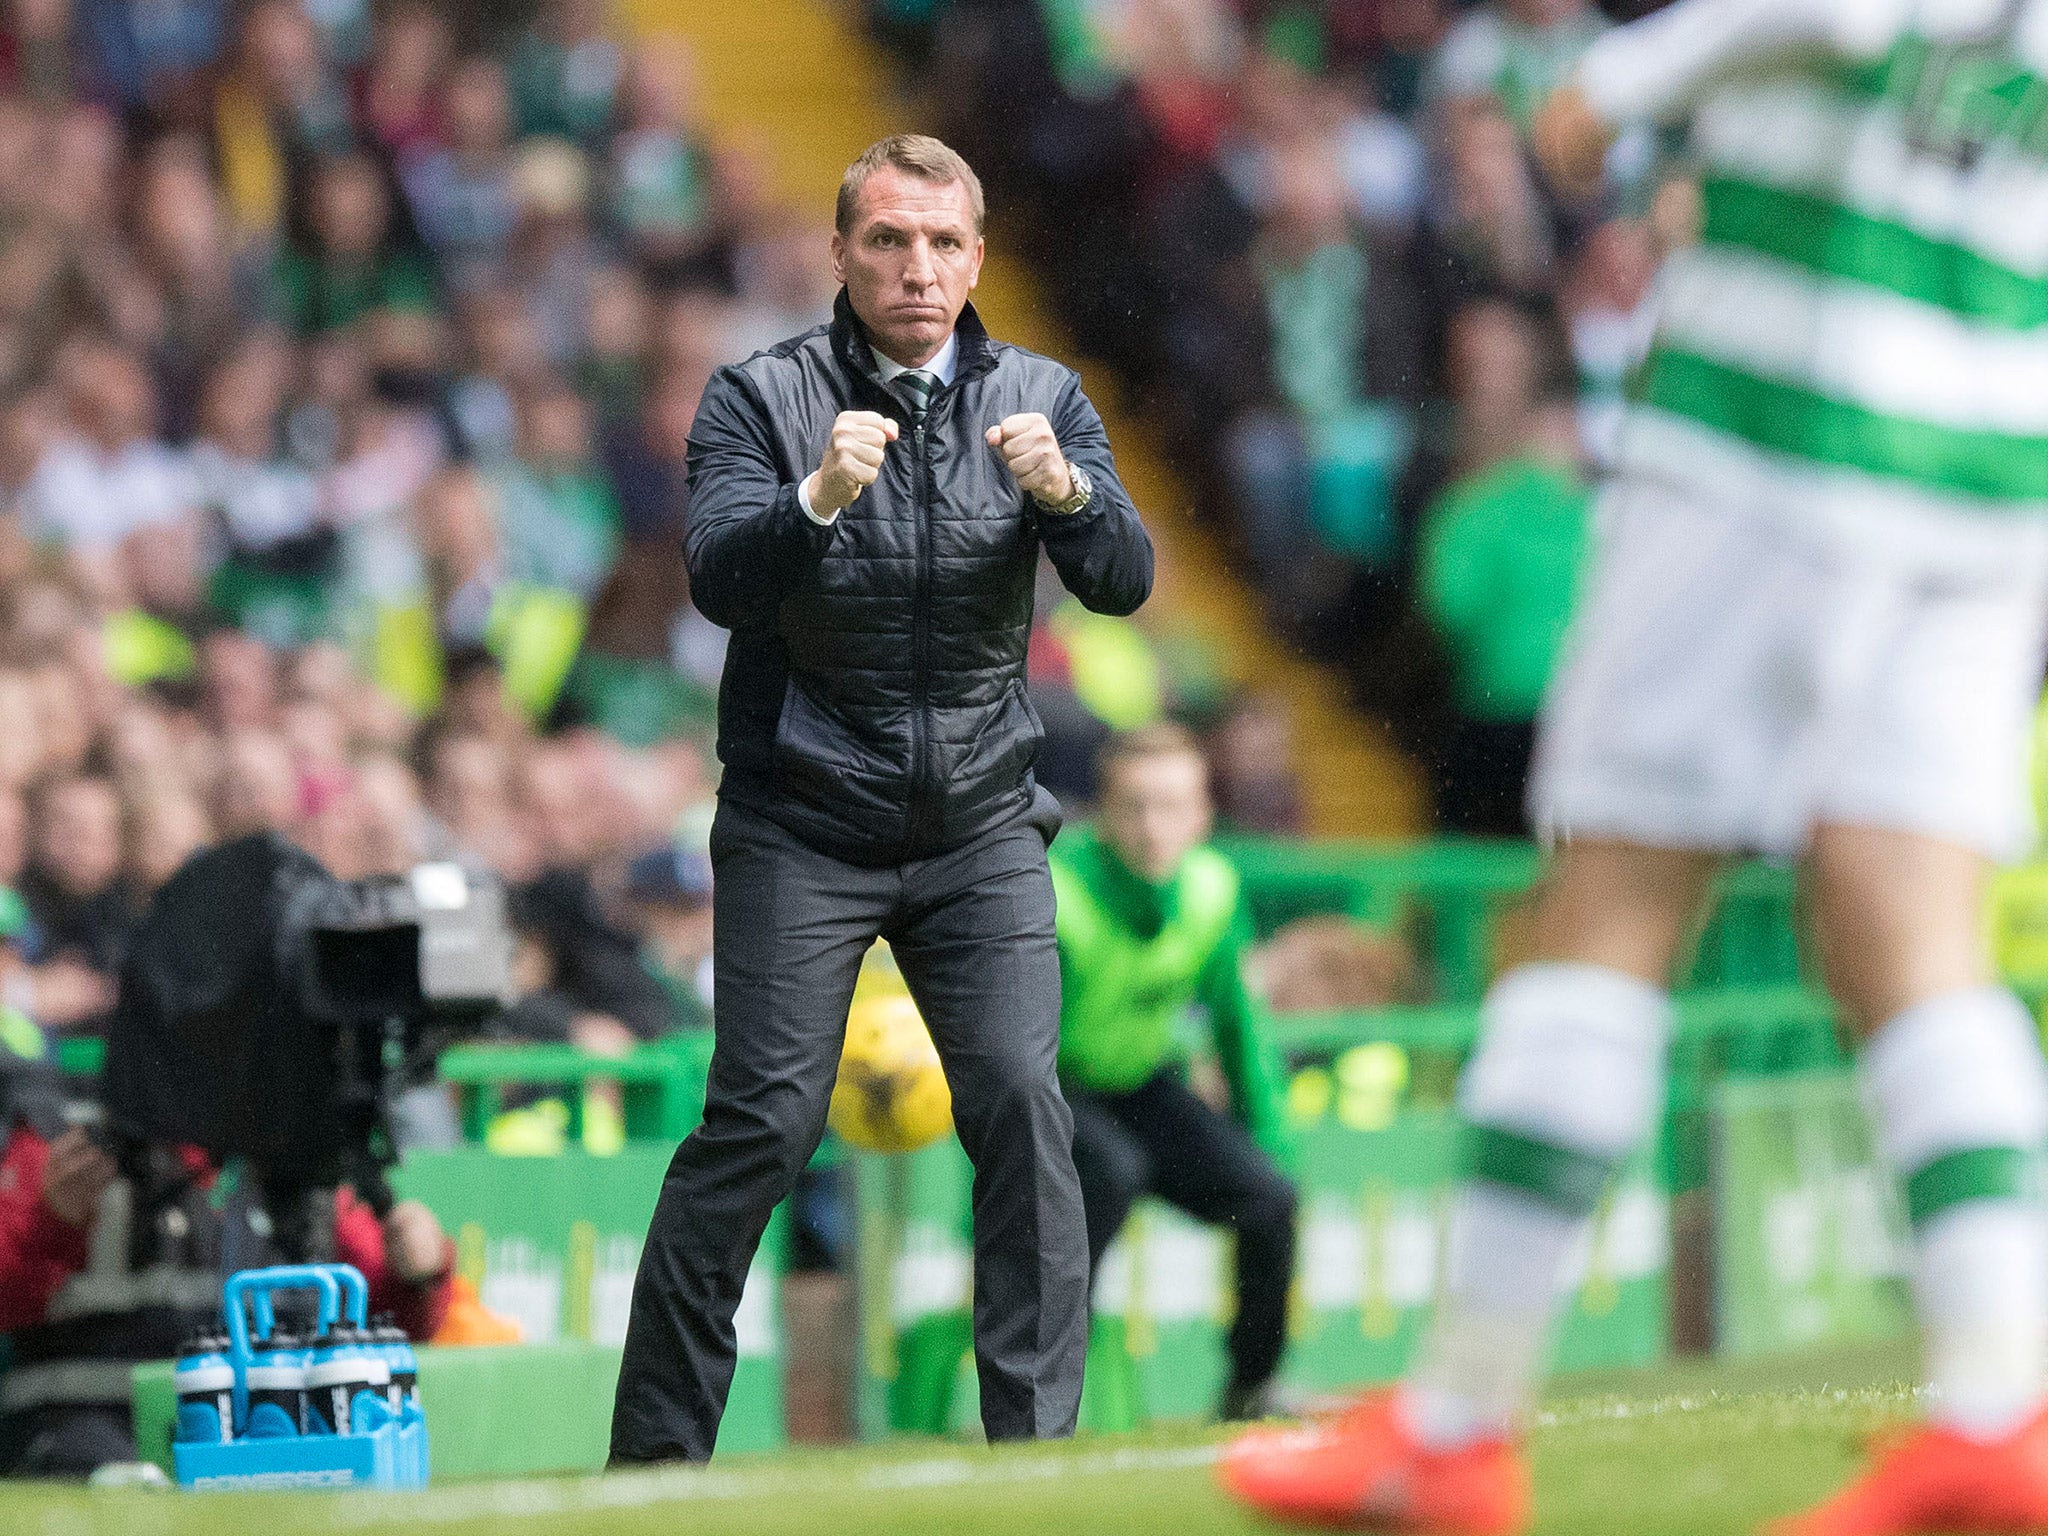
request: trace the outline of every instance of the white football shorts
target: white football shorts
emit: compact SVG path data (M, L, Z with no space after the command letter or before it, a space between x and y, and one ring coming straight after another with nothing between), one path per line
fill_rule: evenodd
M1782 515L1710 503L1664 483L1622 479L1601 494L1593 569L1543 713L1530 788L1531 819L1546 838L1602 837L1673 849L1797 855L1818 823L1864 825L1928 834L2010 861L2033 844L2029 751L2048 635L2048 582L2036 537L2015 537L2011 563L1948 569L1797 536Z

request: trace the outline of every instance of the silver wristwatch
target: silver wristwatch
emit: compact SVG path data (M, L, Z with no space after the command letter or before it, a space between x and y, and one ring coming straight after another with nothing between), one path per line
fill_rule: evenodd
M1056 502L1045 500L1034 495L1032 499L1041 510L1049 515L1064 516L1080 512L1093 497L1093 484L1084 470L1068 459L1067 464L1074 489L1067 498Z

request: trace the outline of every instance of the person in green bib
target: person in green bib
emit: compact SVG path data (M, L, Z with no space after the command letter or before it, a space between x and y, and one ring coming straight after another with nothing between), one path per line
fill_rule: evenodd
M1099 757L1099 823L1066 831L1050 850L1063 997L1058 1072L1075 1124L1074 1160L1080 1179L1094 1271L1137 1199L1148 1193L1236 1234L1238 1306L1228 1339L1231 1372L1218 1409L1224 1419L1260 1418L1268 1408L1285 1341L1286 1305L1294 1266L1296 1193L1284 1168L1292 1161L1281 1075L1241 965L1251 935L1237 871L1206 842L1213 819L1205 761L1192 735L1170 722L1112 736ZM1229 1116L1210 1106L1186 1082L1178 1025L1194 1007L1204 1010L1233 1105Z

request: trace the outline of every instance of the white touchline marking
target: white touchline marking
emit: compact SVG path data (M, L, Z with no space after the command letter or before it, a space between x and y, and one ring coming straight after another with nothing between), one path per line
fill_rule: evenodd
M1173 1448L1129 1447L1074 1455L978 1459L970 1452L847 1469L833 1466L679 1469L459 1485L418 1494L273 1495L304 1505L294 1527L303 1531L360 1529L384 1525L446 1525L475 1520L528 1518L640 1508L666 1503L713 1502L766 1497L847 1486L870 1493L1190 1469L1215 1463L1225 1447L1220 1442ZM95 1536L114 1528L126 1536L148 1536L180 1525L186 1501L169 1493L119 1500L96 1512L75 1506L52 1508L31 1516L27 1536ZM1547 1430L1595 1421L1687 1414L1734 1405L1750 1394L1708 1390L1649 1399L1595 1398L1562 1401L1534 1415L1534 1426ZM1921 1387L1833 1388L1823 1382L1812 1396L1838 1404L1912 1401L1925 1396Z
M1562 1401L1533 1415L1533 1427L1545 1429L1569 1427L1596 1421L1663 1417L1738 1406L1746 1401L1786 1397L1784 1393L1753 1394L1712 1389L1649 1399L1599 1397ZM1838 1404L1876 1406L1917 1400L1924 1395L1924 1388L1901 1385L1844 1389L1830 1388L1824 1383L1811 1394ZM1794 1394L1792 1406L1803 1406Z
M586 1478L536 1479L449 1488L406 1497L366 1493L319 1501L325 1508L310 1508L293 1524L300 1530L348 1530L388 1524L396 1526L448 1525L473 1520L563 1516L587 1511L632 1509L661 1504L751 1499L848 1485L867 1493L988 1484L1025 1483L1091 1476L1180 1470L1208 1465L1221 1456L1220 1444L1167 1449L1128 1448L1073 1456L982 1460L963 1455L884 1463L850 1471L827 1466L753 1471L675 1469ZM38 1536L86 1536L74 1525L46 1524Z

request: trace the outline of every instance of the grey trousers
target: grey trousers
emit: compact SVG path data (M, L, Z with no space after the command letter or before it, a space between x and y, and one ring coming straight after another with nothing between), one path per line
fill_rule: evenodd
M1058 813L1043 791L1032 815L948 854L879 869L847 864L815 851L761 815L723 802L713 827L716 1045L703 1124L681 1144L666 1175L637 1274L612 1427L613 1465L710 1457L735 1366L734 1312L771 1209L787 1194L821 1140L860 960L877 935L887 938L945 1064L959 1138L974 1167L974 1331L984 1428L991 1441L1068 1436L1076 1423L1088 1329L1089 1254L1080 1188L1072 1159L1073 1123L1056 1078L1060 988L1046 847Z

